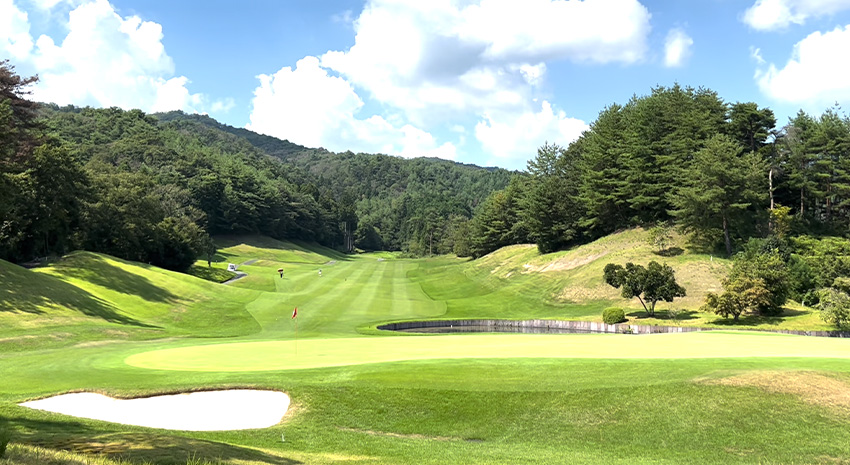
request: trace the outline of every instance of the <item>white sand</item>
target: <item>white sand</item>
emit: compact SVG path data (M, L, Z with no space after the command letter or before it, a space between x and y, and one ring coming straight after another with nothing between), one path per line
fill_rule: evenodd
M234 430L270 427L278 423L286 412L290 402L289 396L278 391L238 390L224 390L190 393L124 400L93 393L71 393L19 404L25 407L84 418L100 420L123 424L177 430L200 431Z

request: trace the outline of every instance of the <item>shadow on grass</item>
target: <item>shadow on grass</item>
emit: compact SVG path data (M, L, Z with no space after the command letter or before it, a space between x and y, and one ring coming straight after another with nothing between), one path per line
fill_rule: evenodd
M781 315L775 316L766 316L751 314L741 315L737 321L732 318L718 318L707 323L723 326L741 326L750 327L762 325L778 325L785 321L785 317L792 317L810 313L811 311L787 309L786 307Z
M81 256L73 256L55 265L55 269L64 275L89 282L121 293L138 296L148 301L173 303L177 302L177 296L166 289L156 286L145 277L134 274L107 262L103 257L93 254L84 254L84 261Z
M255 449L242 447L214 441L183 437L177 432L173 435L158 433L132 432L109 432L75 420L61 421L20 417L0 418L0 426L12 430L12 441L19 442L49 449L69 451L76 453L104 456L134 464L150 463L184 465L190 460L198 462L209 461L216 463L262 463L276 465L295 465L303 462L263 452Z
M681 255L684 253L684 249L677 247L673 247L658 251L654 251L653 253L660 256L665 257L673 257Z
M668 310L656 310L654 316L649 315L646 311L638 310L626 314L626 316L631 317L638 320L642 319L653 318L661 320L668 320L671 322L684 321L698 319L697 312L693 310L681 311L674 315Z
M67 308L81 313L88 316L100 318L113 323L152 328L157 328L121 314L109 303L93 295L86 291L55 277L12 267L2 267L0 271L0 312L40 314L45 314L44 308L53 305Z

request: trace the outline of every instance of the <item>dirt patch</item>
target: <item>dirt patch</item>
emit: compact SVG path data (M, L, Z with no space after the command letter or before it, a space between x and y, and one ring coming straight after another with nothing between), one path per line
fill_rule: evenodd
M715 385L756 387L770 392L796 395L806 402L812 404L842 410L850 414L850 381L840 379L820 373L808 371L756 371L713 380L698 380L698 382Z
M459 440L459 438L446 437L440 436L431 436L416 434L406 434L387 432L350 428L339 427L341 431L361 433L376 436L389 437L407 439L422 439L442 441L448 441Z
M582 302L592 300L600 300L604 299L613 300L619 299L621 291L606 284L591 287L575 286L570 286L566 287L559 293L555 296L558 300L570 302Z
M40 336L30 335L24 335L20 336L16 336L12 337L0 338L0 343L15 342L34 339L36 339Z
M92 341L82 342L73 346L76 348L95 347L108 345L120 342L126 342L122 340L101 340L97 341Z
M564 271L574 269L592 262L608 254L608 251L603 251L601 252L578 257L565 256L543 265L536 265L528 264L524 265L526 272L543 272Z

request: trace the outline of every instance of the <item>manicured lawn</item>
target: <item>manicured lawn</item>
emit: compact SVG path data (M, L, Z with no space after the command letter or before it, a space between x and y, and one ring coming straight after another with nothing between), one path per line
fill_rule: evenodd
M850 452L850 340L725 331L658 335L418 335L381 333L374 326L390 320L474 317L596 319L611 300L560 301L566 275L555 272L524 272L523 262L539 265L534 249L505 250L501 269L493 256L475 263L447 257L410 261L382 253L347 257L304 245L265 240L243 244L232 238L220 248L221 263L258 261L239 267L249 276L226 286L96 254L81 253L33 272L0 262L0 323L4 324L0 341L0 428L12 429L12 455L39 464L35 446L124 458L131 463L185 463L192 458L227 464L364 463L666 463L846 463ZM294 405L279 426L258 430L190 433L125 426L46 413L17 406L17 402L69 391L95 391L123 397L226 387L257 387L287 391ZM567 263L580 262L577 252L561 252ZM292 309L298 307L297 355ZM74 454L55 463L77 463ZM599 254L612 244L597 244Z

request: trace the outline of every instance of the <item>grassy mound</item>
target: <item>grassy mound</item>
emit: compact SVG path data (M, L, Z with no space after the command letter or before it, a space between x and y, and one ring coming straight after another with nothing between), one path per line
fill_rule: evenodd
M315 244L310 244L299 242L282 241L263 236L252 235L254 236L217 236L215 241L219 248L216 257L217 261L222 261L238 264L250 260L266 261L272 263L294 263L321 264L333 260L348 260L347 256L335 250Z
M37 343L34 339L62 344L98 339L144 339L159 337L192 335L199 336L233 336L258 332L260 326L245 309L246 304L256 298L256 292L224 287L187 275L89 252L75 252L46 267L29 270L0 261L0 293L3 297L0 306L0 323L4 328L4 339L0 341L16 347L27 347Z
M723 319L713 314L698 312L707 293L721 290L721 282L731 268L731 260L689 250L683 237L677 237L665 253L660 253L648 244L646 231L639 228L617 233L572 249L541 255L533 245L515 245L500 249L480 259L457 266L457 260L437 259L428 261L411 275L430 297L447 301L447 318L555 318L601 321L603 308L614 306L623 308L630 323L654 325L693 325L723 327L736 326L757 329L774 329L827 330L832 329L811 310L790 302L784 314L777 317L745 316L738 322ZM676 299L673 303L658 302L655 318L648 317L637 299L622 299L620 291L603 282L603 268L607 263L624 264L628 262L645 265L652 260L668 264L675 270L677 282L686 288L688 297Z

